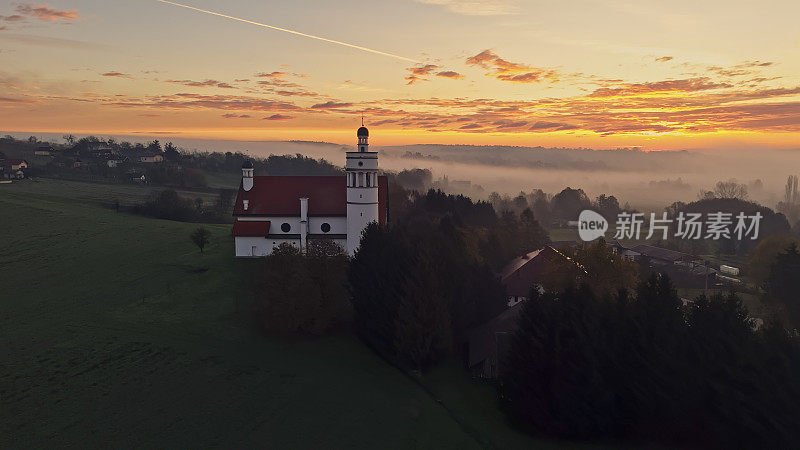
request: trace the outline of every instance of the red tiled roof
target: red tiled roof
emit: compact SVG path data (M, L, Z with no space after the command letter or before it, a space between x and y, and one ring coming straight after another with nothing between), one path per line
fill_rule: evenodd
M17 165L23 163L28 163L23 159L10 158L3 160L3 164L8 165Z
M249 237L266 237L269 232L270 225L270 221L235 221L232 231L232 236Z
M557 269L557 261L561 259L566 259L573 262L562 253L554 249L550 246L546 246L541 249L527 254L513 260L501 271L501 281L506 288L507 294L513 296L519 296L528 297L532 286L543 283L549 276L552 276L552 270Z
M347 209L346 182L346 176L255 176L253 188L249 191L244 191L240 185L233 212L234 216L300 216L300 205L299 198L308 198L308 215L313 216L346 216ZM379 223L385 224L387 219L388 179L384 176L378 176ZM248 210L244 209L242 200L249 200Z

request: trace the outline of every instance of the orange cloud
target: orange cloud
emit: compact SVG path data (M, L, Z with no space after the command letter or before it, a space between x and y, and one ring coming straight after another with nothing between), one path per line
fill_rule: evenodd
M448 71L450 70L446 71L441 71L435 74L437 75L437 76L446 78L457 79L463 79L464 75L454 71Z
M289 120L294 118L293 116L278 114L273 114L273 115L266 117L263 118L263 120Z
M460 79L465 77L461 74L451 70L439 70L443 68L433 64L426 64L415 66L405 69L410 73L405 78L407 85L411 85L419 81L429 81L426 76L434 75L445 78L454 79Z
M348 107L353 105L353 103L328 101L324 103L315 104L310 107L313 109L336 109L341 108Z
M45 4L40 5L24 4L20 4L15 8L16 12L22 15L30 17L46 22L71 21L78 20L78 10L60 10L52 8Z
M122 96L124 97L110 97L94 100L113 106L128 108L142 107L147 108L174 109L183 109L196 110L200 109L271 112L276 111L297 111L302 109L292 103L256 97L221 95L205 95L186 93L141 98Z
M101 74L101 76L108 77L125 78L130 79L134 79L131 75L115 71L112 71Z
M675 80L667 80L655 82L637 83L627 83L619 85L616 87L604 87L596 90L589 95L592 97L608 97L650 93L659 92L690 92L733 87L729 83L715 82L706 77L699 77L697 78Z
M235 89L235 87L227 83L215 80L209 79L204 81L182 80L168 80L165 82L176 84L192 87L213 87L229 89Z
M247 114L243 114L227 113L228 114L224 114L220 117L227 118L250 118L251 116Z
M273 71L274 72L264 73L259 73L255 75L256 77L263 78L280 79L287 75L287 72Z
M555 70L542 68L536 68L523 64L510 62L500 57L492 51L487 49L467 59L466 64L479 67L488 70L487 76L492 76L502 81L524 83L528 83L548 81L553 82L558 81L560 75Z
M424 77L430 74L435 70L439 68L437 65L430 64L421 65L412 67L406 69L409 73L405 78L407 85L411 85L419 81L428 81Z
M558 131L578 129L578 126L564 123L554 122L540 121L536 121L528 130L539 132L543 132Z

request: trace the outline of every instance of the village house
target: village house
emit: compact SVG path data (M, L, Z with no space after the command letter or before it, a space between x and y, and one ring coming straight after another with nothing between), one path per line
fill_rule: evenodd
M160 163L163 161L163 156L160 154L150 152L146 152L138 155L138 162L143 163L149 164Z
M6 159L0 160L0 178L8 180L9 179L21 179L25 178L25 171L28 167L28 163L23 159L8 158Z
M23 159L11 158L7 158L2 161L2 165L7 167L11 170L14 171L28 168L28 162Z
M506 310L488 322L471 330L468 337L467 365L473 376L492 379L497 378L502 371L503 355L507 348L511 337L517 328L517 319L532 290L535 289L542 293L547 279L564 264L578 264L551 245L550 245L514 259L499 274L507 295L508 302Z
M52 146L40 146L34 151L34 155L37 156L53 156L55 152L55 151Z
M255 176L253 163L247 160L242 167L243 174L234 206L235 221L232 232L235 242L235 257L261 257L269 254L279 245L287 242L305 252L310 239L329 239L339 244L352 255L359 245L362 232L370 222L386 223L388 212L388 182L386 176L378 176L378 153L368 151L368 130L363 126L357 130L357 151L346 153L346 173L342 176Z
M533 287L543 293L543 285L557 267L559 260L572 262L568 257L551 245L549 245L537 250L526 254L514 259L499 272L500 279L506 290L509 308L527 299Z

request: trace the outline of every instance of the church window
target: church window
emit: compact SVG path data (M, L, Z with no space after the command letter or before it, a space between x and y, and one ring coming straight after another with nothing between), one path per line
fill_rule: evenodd
M358 166L363 166L363 161L359 161L358 164Z
M331 228L330 224L328 223L323 223L321 226L321 230L323 233L327 233L330 232Z
M291 229L291 227L289 223L283 223L281 226L281 230L284 232L289 232Z

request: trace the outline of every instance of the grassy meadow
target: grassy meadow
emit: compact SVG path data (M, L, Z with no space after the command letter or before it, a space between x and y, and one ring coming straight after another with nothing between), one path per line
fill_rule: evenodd
M42 179L0 186L0 447L169 447L366 448L538 448L565 444L535 439L510 429L495 404L491 388L474 382L454 363L417 380L391 367L347 333L320 338L264 336L251 323L252 286L261 261L234 259L230 225L206 225L214 237L202 255L187 236L197 225L122 214L100 205L121 197L131 201L150 194L145 188Z

